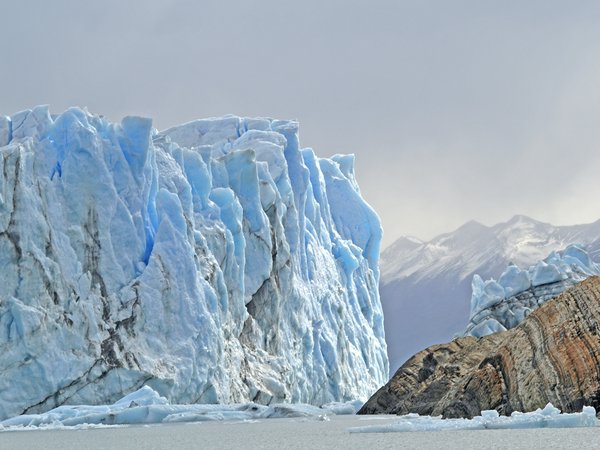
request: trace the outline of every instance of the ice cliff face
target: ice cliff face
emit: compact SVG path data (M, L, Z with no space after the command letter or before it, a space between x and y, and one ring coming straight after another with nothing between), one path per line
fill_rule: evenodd
M320 159L310 150L299 147L297 122L229 117L196 121L158 133L147 118L127 117L118 125L74 107L53 117L45 106L0 119L0 419L25 412L38 412L65 403L109 403L146 383L174 402L203 402L282 401L320 403L366 397L385 382L388 371L382 314L378 294L378 258L381 230L378 217L362 199L355 180L351 155Z
M526 270L522 270L516 265L510 265L497 280L491 279L484 282L478 274L473 277L470 318L465 334L479 337L513 328L523 321L530 313L547 301L557 296L590 276L600 274L600 265L593 262L587 252L581 246L571 245L561 252L553 252L546 258Z

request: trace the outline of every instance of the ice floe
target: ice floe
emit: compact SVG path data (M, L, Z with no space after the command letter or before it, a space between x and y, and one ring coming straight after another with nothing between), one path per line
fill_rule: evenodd
M10 431L18 429L28 429L97 426L104 426L185 422L224 421L239 421L278 418L309 418L321 420L330 415L355 414L361 403L356 401L344 403L340 402L326 404L321 407L305 404L275 404L267 406L254 403L226 404L171 404L150 387L146 386L124 397L111 405L63 405L45 413L20 415L0 422L0 431Z
M444 419L440 416L422 416L418 414L410 414L399 417L398 421L388 424L349 428L350 433L372 433L395 432L428 431L463 430L502 429L551 428L592 427L600 425L600 423L596 417L596 411L594 407L584 406L581 413L563 413L549 402L543 409L538 409L532 412L514 412L509 416L500 416L496 410L482 410L481 415L470 419L457 418L453 419Z

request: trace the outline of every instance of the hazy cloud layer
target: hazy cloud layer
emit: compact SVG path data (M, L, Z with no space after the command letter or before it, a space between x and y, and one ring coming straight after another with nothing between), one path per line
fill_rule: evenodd
M518 213L559 224L593 221L600 217L600 9L597 1L331 1L113 1L95 2L24 0L2 4L0 83L0 114L8 114L39 104L50 104L54 113L76 104L116 120L127 114L151 115L159 129L200 117L227 114L295 118L301 121L301 142L324 157L337 152L356 153L358 177L363 193L383 219L387 244L403 233L425 238L453 228L472 218L491 225Z

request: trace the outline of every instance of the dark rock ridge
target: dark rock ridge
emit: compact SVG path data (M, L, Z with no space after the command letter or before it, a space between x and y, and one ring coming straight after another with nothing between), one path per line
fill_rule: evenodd
M425 415L442 415L446 417L472 417L479 414L481 410L494 409L507 416L514 411L532 411L550 402L565 412L580 411L583 405L590 405L600 410L600 277L595 276L588 279L541 306L516 327L508 331L477 338L470 336L457 339L447 344L431 346L412 357L399 369L388 383L376 392L362 408L358 414L373 414L377 413L398 414L417 413Z

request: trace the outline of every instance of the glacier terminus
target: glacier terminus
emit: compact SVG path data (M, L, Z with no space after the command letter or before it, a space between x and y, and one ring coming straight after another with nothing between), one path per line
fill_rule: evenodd
M55 116L42 106L0 119L0 420L20 414L42 412L64 404L108 404L145 385L174 403L291 402L317 404L368 397L387 380L388 364L378 289L378 259L382 232L379 218L361 196L354 174L354 156L317 157L312 150L299 148L298 122L228 116L191 122L160 132L153 128L150 118L127 117L117 124L77 107Z

